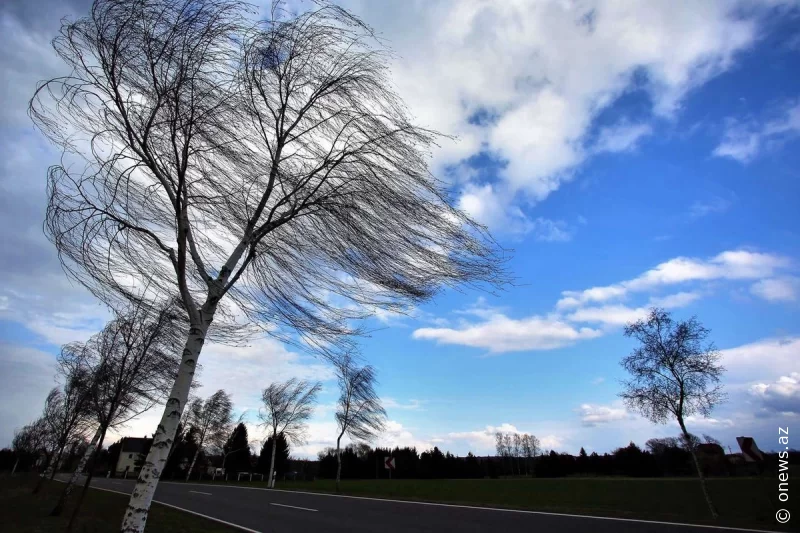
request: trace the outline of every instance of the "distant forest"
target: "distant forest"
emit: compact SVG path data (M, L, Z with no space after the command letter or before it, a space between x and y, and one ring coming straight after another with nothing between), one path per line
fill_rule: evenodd
M677 439L649 439L644 449L633 443L605 454L587 453L582 447L578 455L548 451L534 457L508 455L479 457L472 454L460 457L434 448L419 454L415 448L372 448L365 445L349 446L342 451L342 479L386 478L390 476L383 463L386 456L395 458L396 469L391 473L392 478L406 479L461 478L493 478L512 476L554 477L575 476L618 476L641 477L689 476L696 475L690 454ZM726 455L719 444L706 443L697 445L703 469L707 475L716 476L757 474L761 471L758 465L744 462L740 454ZM319 454L318 477L335 478L337 465L335 450L328 449ZM765 467L773 471L777 463L777 454L765 454ZM789 464L800 464L800 451L793 450L788 453Z

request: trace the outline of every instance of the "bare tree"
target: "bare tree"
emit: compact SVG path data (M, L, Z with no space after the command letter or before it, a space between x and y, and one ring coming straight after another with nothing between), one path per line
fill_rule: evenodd
M525 475L527 476L529 473L531 453L532 453L531 446L531 442L530 435L524 433L521 437L520 447L521 449L521 454L525 459L524 463L525 465Z
M12 469L11 475L13 476L19 464L21 456L26 455L32 458L41 454L46 445L47 439L47 429L44 419L40 418L33 422L24 426L19 430L15 432L12 442L12 448L16 456L15 464Z
M197 397L189 406L189 414L188 423L195 428L198 439L197 448L187 472L186 480L189 481L198 457L204 447L212 447L221 448L227 439L232 421L232 414L233 404L228 394L220 388L205 401Z
M711 498L696 451L695 438L688 431L685 424L686 417L696 414L708 417L715 406L726 399L719 382L724 370L720 363L721 355L712 343L705 342L710 332L695 318L676 322L664 309L652 308L646 319L641 319L626 326L625 335L635 339L641 344L622 360L621 364L631 375L630 379L623 382L624 390L620 395L628 407L656 423L665 423L671 419L677 420L682 432L684 442L691 453L707 504L713 517L717 518L718 514Z
M521 437L517 432L513 436L513 454L516 460L517 470L517 475L521 474L520 457L522 448Z
M122 312L115 312L115 318L106 325L103 330L84 343L74 343L60 353L59 366L87 376L89 392L87 406L91 421L94 425L94 435L50 515L56 516L61 513L78 477L88 465L88 473L67 527L73 526L92 479L97 452L102 446L108 430L123 425L131 419L145 412L164 399L170 389L172 379L180 363L175 337L183 322L181 315L167 303L154 315L139 307L132 307Z
M496 454L499 457L505 457L505 447L504 440L502 432L495 432Z
M42 416L53 447L48 460L47 468L35 487L33 493L38 493L45 478L53 479L58 468L65 448L85 431L88 417L89 382L90 376L83 368L60 368L59 374L64 378L64 384L63 389L55 388L48 394Z
M415 126L387 79L388 56L367 26L341 7L326 5L292 17L275 6L269 19L253 27L243 19L248 6L237 0L96 0L88 17L64 23L53 44L70 73L41 84L31 102L30 115L40 130L63 149L66 158L84 158L80 165L59 164L49 169L46 232L57 248L66 272L113 307L121 299L140 299L141 286L148 285L162 298L178 294L190 321L182 363L123 522L123 531L141 532L183 409L203 344L240 316L263 327L270 335L327 353L350 348L349 336L359 332L351 320L369 316L376 307L401 312L435 295L442 287L487 282L497 287L505 281L500 251L484 230L455 207L443 184L430 175L427 156L438 134Z
M370 441L378 433L383 430L386 417L386 413L375 390L375 386L377 382L375 370L371 365L360 366L353 356L349 353L342 356L335 366L340 392L335 416L337 421L339 431L336 448L337 465L336 490L339 492L342 466L340 442L345 433L354 441Z
M262 393L263 408L259 412L259 417L270 433L273 444L271 452L268 486L274 489L274 470L276 447L278 435L283 435L288 442L299 444L303 443L305 438L306 422L310 418L317 395L321 388L321 384L317 382L312 384L304 380L302 381L293 378L287 381L270 384Z

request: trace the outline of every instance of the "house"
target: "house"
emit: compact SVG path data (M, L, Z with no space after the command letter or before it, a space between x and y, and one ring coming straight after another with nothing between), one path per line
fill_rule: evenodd
M121 441L121 447L115 470L117 475L125 475L126 471L130 475L137 474L141 468L152 443L153 439L149 438L142 438L124 437Z

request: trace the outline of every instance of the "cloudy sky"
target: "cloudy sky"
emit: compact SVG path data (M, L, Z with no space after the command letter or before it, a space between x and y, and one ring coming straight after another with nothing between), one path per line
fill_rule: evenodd
M794 426L800 418L800 92L800 3L777 1L443 1L363 2L345 2L388 41L398 56L391 67L395 84L419 123L457 137L433 153L432 170L449 183L462 208L489 227L501 244L516 251L510 265L518 284L499 295L447 292L407 317L377 315L369 325L378 331L363 342L363 353L379 371L381 393L391 420L380 444L442 447L459 454L491 452L495 429L535 433L547 447L562 451L603 451L656 436L676 435L676 425L655 426L627 411L619 400L620 360L633 347L620 328L657 304L681 317L698 315L723 353L729 401L706 419L690 419L689 430L710 434L734 448L736 435L754 435L763 449L775 447L778 426ZM87 0L35 2L11 0L0 5L0 188L0 446L9 443L14 430L37 415L52 381L54 356L62 342L85 339L100 328L108 316L104 308L62 274L55 252L40 231L45 208L45 170L59 155L30 124L25 108L38 80L64 73L49 44L63 16L80 16L88 11ZM203 352L202 394L225 387L251 422L251 439L261 435L255 423L259 392L268 382L293 376L324 381L324 391L305 446L293 453L307 456L335 442L334 386L328 366L271 339L256 339L244 350L211 345ZM160 413L149 413L120 433L150 435Z

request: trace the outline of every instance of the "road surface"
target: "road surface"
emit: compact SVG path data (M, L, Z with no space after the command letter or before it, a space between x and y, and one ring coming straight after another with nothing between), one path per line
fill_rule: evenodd
M460 532L523 533L537 532L594 533L719 533L757 530L696 526L621 519L597 518L569 515L414 502L408 502L222 485L160 482L155 495L155 501L218 520L245 531L264 533L323 532L329 533L376 532L389 533L412 532L419 533L456 531ZM92 487L130 494L136 480L107 479L93 479Z

